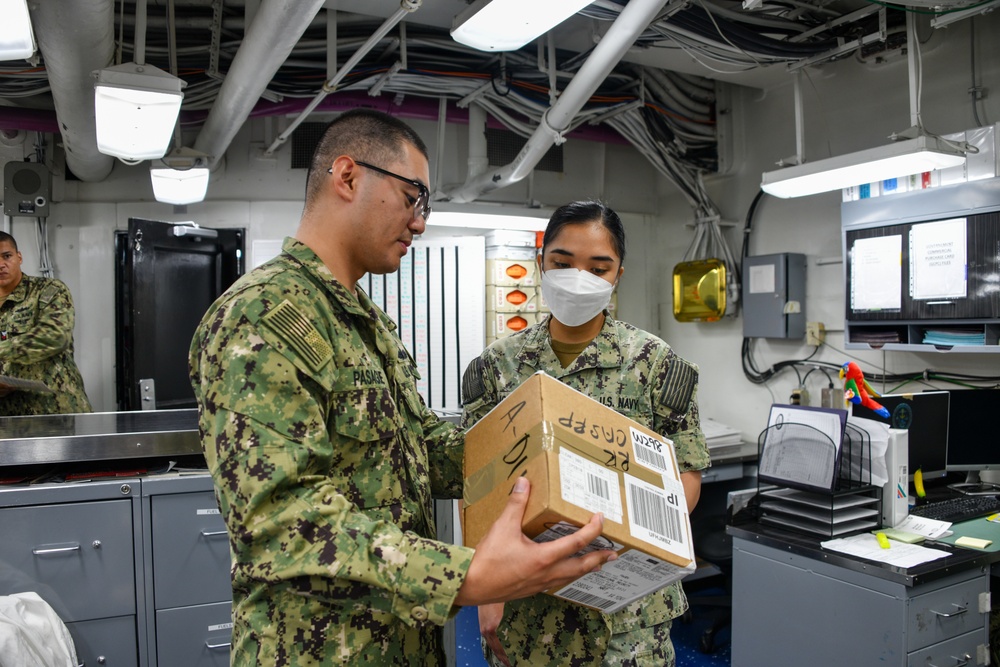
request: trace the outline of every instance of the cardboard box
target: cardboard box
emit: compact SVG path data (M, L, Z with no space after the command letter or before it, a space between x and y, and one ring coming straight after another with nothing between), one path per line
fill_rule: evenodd
M604 532L587 550L613 548L620 558L560 589L548 590L549 594L609 613L682 578L696 569L689 517L672 442L541 372L532 376L470 429L466 433L463 526L465 545L476 546L503 510L516 477L524 474L531 482L531 492L522 525L523 533L536 541L548 541L576 531L597 512L604 512Z
M536 269L536 264L534 260L523 259L519 260L497 259L486 259L486 284L504 286L536 286L537 282Z
M537 314L526 312L504 312L486 311L486 337L495 339L504 337L525 329L537 323Z
M537 238L535 231L511 230L492 230L485 235L485 246L505 246L527 248L535 249Z
M491 246L487 245L485 252L486 259L517 260L525 262L535 262L537 254L536 248L526 248L506 246Z
M486 288L487 300L487 309L500 313L507 313L538 312L540 289L533 287L516 287L490 286Z

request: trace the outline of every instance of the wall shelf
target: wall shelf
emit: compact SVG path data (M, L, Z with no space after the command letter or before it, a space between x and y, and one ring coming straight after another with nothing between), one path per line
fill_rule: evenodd
M845 347L852 349L923 352L978 353L1000 353L1000 178L990 179L841 204L845 297ZM897 239L900 255L899 295L894 305L881 305L887 310L865 309L867 292L854 293L856 278L860 291L884 285L883 276L867 267L880 263L883 274L890 266L889 247L870 255L873 240L889 246ZM966 264L962 295L935 299L927 286L938 287L941 261L957 256ZM955 232L943 233L938 226L923 226L939 222L952 230L959 219L965 220L965 249L957 245ZM852 255L863 241L867 246L858 259ZM952 259L951 273L962 266ZM922 279L925 296L919 296ZM866 271L855 278L853 271ZM931 256L930 247L940 256Z

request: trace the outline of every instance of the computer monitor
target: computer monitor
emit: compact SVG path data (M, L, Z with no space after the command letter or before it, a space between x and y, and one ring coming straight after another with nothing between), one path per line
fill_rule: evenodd
M929 391L912 394L886 394L874 399L890 412L890 418L886 420L865 407L856 404L852 405L852 415L889 423L890 427L908 430L908 463L911 481L916 470L920 469L924 479L942 478L947 474L946 458L949 433L949 401L950 395L948 391Z
M1000 470L1000 443L995 421L1000 407L1000 389L951 390L946 466L948 471L968 471L967 484L976 484L980 482L978 473L984 470Z

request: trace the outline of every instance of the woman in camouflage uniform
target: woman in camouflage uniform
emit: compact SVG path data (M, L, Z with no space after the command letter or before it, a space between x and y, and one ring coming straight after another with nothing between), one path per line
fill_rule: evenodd
M546 229L539 263L542 273L542 292L553 315L522 332L498 340L470 365L465 377L463 427L473 424L534 373L541 370L674 442L689 510L693 509L700 495L701 472L710 462L697 408L697 367L681 358L660 338L611 317L607 310L611 295L624 270L625 234L619 215L599 202L584 201L568 204L555 211ZM670 585L610 615L543 594L514 602L479 607L485 654L492 665L674 665L674 650L669 636L671 620L684 612L688 603L679 584Z

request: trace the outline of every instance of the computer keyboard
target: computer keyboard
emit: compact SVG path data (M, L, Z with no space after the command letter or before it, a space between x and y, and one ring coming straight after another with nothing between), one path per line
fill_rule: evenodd
M955 523L1000 512L1000 497L994 496L961 496L917 506L911 509L910 514L914 516Z

